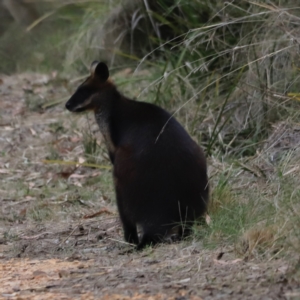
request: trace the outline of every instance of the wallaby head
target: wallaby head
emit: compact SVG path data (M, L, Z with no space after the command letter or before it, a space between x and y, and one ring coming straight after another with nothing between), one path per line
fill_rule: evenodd
M80 112L88 110L95 110L99 105L99 95L101 99L101 94L106 92L105 90L112 88L113 84L108 80L109 76L109 72L108 68L106 64L102 62L94 61L91 65L90 72L90 76L78 87L76 91L68 101L65 106L69 111L74 112Z

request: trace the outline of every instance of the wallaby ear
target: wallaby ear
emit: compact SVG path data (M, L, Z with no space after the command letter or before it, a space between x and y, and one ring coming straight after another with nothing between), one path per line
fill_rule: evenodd
M91 76L94 76L95 70L99 62L97 61L93 61L91 65L90 70Z
M106 64L102 62L94 61L91 65L90 72L91 70L91 76L98 79L99 80L103 83L106 82L109 77L109 72L108 68Z

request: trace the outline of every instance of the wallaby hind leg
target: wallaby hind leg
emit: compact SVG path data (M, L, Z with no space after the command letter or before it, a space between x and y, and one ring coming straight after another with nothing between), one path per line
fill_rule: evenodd
M163 236L150 234L148 233L144 233L141 239L141 242L137 245L136 249L138 250L142 250L144 247L149 246L153 246L158 243L163 241Z
M135 226L130 227L128 226L123 225L124 227L124 237L126 242L128 243L137 245L139 242L139 240L136 228Z
M123 216L121 214L121 219L123 226L124 234L124 238L126 242L137 245L138 243L139 245L139 240L137 232L137 228L136 225L131 222Z
M155 225L150 227L148 226L142 226L143 234L141 238L141 240L137 247L137 251L142 249L146 246L154 246L155 244L163 242L168 234L172 228L172 226L170 225L159 225L155 226Z
M133 227L129 228L125 226L124 227L124 237L126 242L137 245L138 243L139 245L139 241L136 227Z

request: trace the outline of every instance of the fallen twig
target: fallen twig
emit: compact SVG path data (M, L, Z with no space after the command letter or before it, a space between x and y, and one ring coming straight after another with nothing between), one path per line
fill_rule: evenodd
M73 233L74 233L77 228L80 228L78 227L82 225L80 224L76 226L67 237L58 244L57 249L68 240Z
M97 212L92 214L86 215L82 218L87 219L96 217L105 213L109 214L113 214L113 212L112 212L106 208L101 208L103 209L99 209L101 210Z
M104 169L110 170L111 168L111 166L100 165L89 163L81 163L73 161L69 161L55 160L43 160L42 162L46 164L52 164L69 165L75 165L89 167Z
M22 236L22 239L29 240L31 240L38 239L38 238L48 234L54 234L51 232L45 232L32 236Z

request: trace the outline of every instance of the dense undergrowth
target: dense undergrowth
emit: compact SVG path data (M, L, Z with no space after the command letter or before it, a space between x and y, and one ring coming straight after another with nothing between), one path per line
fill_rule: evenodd
M30 32L37 46L32 46L30 40L27 51L21 50L7 65L3 64L3 70L58 70L70 78L86 74L91 60L104 60L111 65L113 72L112 76L121 90L129 96L158 104L174 113L189 132L205 149L210 167L211 188L212 192L209 224L195 229L195 236L201 238L206 246L231 244L240 255L273 258L284 255L288 257L296 254L300 244L299 168L297 148L300 141L294 124L298 123L300 94L299 90L300 10L295 1L219 1L189 0L123 1L104 0L97 2L77 2L58 8L35 29ZM86 151L89 156L99 151L92 136L84 142ZM1 49L5 49L12 40L9 32L17 29L11 28L1 39ZM290 124L290 129L279 130L276 124ZM44 29L53 25L54 30L43 36ZM130 78L121 74L124 69L133 74ZM27 55L31 58L24 63L22 58ZM276 135L277 128L281 134Z

